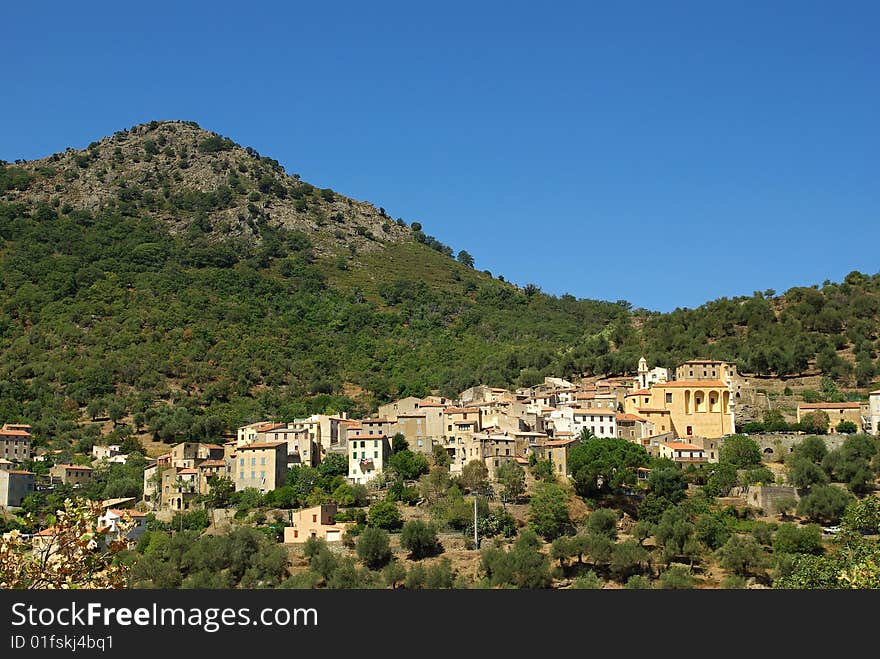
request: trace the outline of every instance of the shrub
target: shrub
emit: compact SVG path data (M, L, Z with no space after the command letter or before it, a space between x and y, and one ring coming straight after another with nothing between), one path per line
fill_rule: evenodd
M403 548L409 550L411 558L417 560L437 553L439 544L436 531L433 526L420 520L413 520L404 524L401 534L400 543Z
M379 528L367 527L359 536L356 545L357 554L361 561L370 569L378 569L385 565L391 558L391 552L388 532Z
M694 583L694 579L689 568L678 565L673 565L666 569L660 576L659 581L661 588L666 589L688 589L693 588Z
M576 578L572 587L575 589L601 589L603 584L602 580L598 576L593 570L590 571Z
M373 504L369 509L368 515L367 519L369 526L387 530L394 530L402 527L402 519L397 504L392 501L385 500Z

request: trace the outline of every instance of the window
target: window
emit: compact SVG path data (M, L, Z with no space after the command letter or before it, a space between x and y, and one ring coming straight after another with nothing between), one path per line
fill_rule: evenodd
M505 455L509 456L510 454L510 449L505 449Z
M261 471L260 474L261 481L265 479L265 471Z
M448 431L452 431L452 425L450 425L452 424L448 425Z
M360 445L361 448L365 448L365 441L363 440L361 440Z
M377 448L378 446L378 440L374 440L373 444L374 448Z
M497 467L499 466L499 462L496 458L496 460L494 460L494 466Z
M357 452L355 451L352 455L352 459L355 460L357 459Z
M317 515L313 513L312 518L313 523L316 523L317 521Z
M242 458L240 460L240 466L244 466L245 464L245 460L246 459Z
M672 394L671 392L667 392L665 395L665 399L667 404L673 403L672 402Z
M600 436L603 435L604 435L604 426L600 426L599 431Z
M693 432L692 426L687 426L686 430L686 434L689 436L690 436L694 433Z
M255 472L253 471L251 471L251 473L250 477L252 480L255 479Z
M691 378L692 377L693 377L694 374L692 370L691 370L689 374Z
M374 459L378 459L378 451L374 451Z
M266 462L266 458L265 457L261 457L261 465L265 466Z
M294 538L298 538L298 530L294 529Z
M646 397L644 400L645 404L648 404L650 399Z

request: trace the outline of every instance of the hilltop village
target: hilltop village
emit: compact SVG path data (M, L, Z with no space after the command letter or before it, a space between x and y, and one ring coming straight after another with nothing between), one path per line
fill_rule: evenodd
M547 376L541 385L514 390L476 385L452 400L441 396L407 397L380 406L374 416L356 419L344 414L315 414L304 418L256 420L213 442L180 442L152 459L115 445L93 445L89 457L31 447L31 426L6 422L0 431L0 501L7 528L24 529L28 550L14 549L15 555L43 557L59 550L64 529L45 515L49 505L70 507L77 493L92 501L85 518L98 539L96 551L124 548L140 556L128 585L157 587L203 584L210 570L186 578L186 560L160 569L151 544L183 532L194 543L206 530L230 543L242 538L234 528L259 530L242 560L276 560L273 579L301 587L360 587L404 580L403 557L392 559L391 536L399 552L410 548L409 561L443 552L435 587L472 584L530 586L513 566L499 573L492 560L513 561L517 550L544 564L533 587L602 587L601 583L626 583L630 587L687 587L702 570L704 583L732 587L791 584L799 569L788 553L822 553L825 542L859 505L880 521L876 489L880 390L869 393L866 401L798 402L793 423L765 412L765 424L741 420L737 410L753 405L760 392L727 361L689 360L672 369L652 367L642 357L634 376L573 381ZM107 497L118 480L142 479L142 496ZM323 547L356 550L365 567L361 573ZM433 587L421 564L415 564L411 587ZM495 538L493 548L479 552L479 568L468 558L485 538ZM769 547L776 561L772 581L767 571ZM666 560L666 570L654 572L654 554ZM518 538L506 555L500 547L503 538ZM553 573L546 568L547 555L561 560ZM674 540L685 526L693 540ZM300 554L271 553L272 544ZM462 562L453 570L447 555ZM377 576L382 565L393 575ZM740 553L752 552L746 564Z
M731 363L709 360L691 360L671 369L652 367L642 357L635 378L607 378L580 385L552 376L536 387L512 390L482 386L470 387L453 400L437 396L403 398L380 406L376 417L356 419L341 415L317 414L287 421L261 420L239 427L235 439L216 443L181 443L149 462L143 473L143 501L145 510L188 510L210 491L213 478L230 480L236 491L253 488L264 494L284 485L289 468L305 465L316 467L331 454L347 458L347 479L351 484L372 485L382 483L395 436L404 440L409 450L430 457L444 455L451 475L460 475L467 464L476 460L485 465L490 481L503 464L514 461L524 466L537 459L550 461L558 478L569 477L568 455L571 448L588 437L619 437L644 447L650 455L685 464L717 463L723 439L737 432L737 405L753 399L756 392ZM0 431L0 507L20 506L23 499L39 487L59 483L79 486L88 482L94 469L88 465L52 464L47 478L38 484L34 473L19 469L21 462L50 460L52 455L31 455L29 426L5 423ZM826 402L797 404L797 421L818 415L828 434L843 430L876 434L880 428L880 391L873 391L868 402ZM118 445L95 446L91 449L94 462L126 463Z

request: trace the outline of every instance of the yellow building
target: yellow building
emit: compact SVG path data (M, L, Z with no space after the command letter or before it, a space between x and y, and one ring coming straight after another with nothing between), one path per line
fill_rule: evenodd
M292 525L284 528L284 543L291 544L305 543L310 537L325 540L329 542L341 541L343 534L350 524L335 522L337 508L336 504L325 504L296 511L291 514Z
M649 389L633 391L625 396L625 413L639 415L654 423L654 432L660 434L671 431L678 437L710 437L715 438L734 433L735 427L731 402L731 392L727 384L719 380L679 380L671 382L658 383ZM668 412L668 421L664 420Z
M234 468L233 472L236 492L248 488L255 488L264 493L275 489L284 485L287 471L287 442L257 442L237 448L234 460Z
M854 423L858 432L863 432L863 421L862 404L858 402L845 402L831 403L821 402L819 403L800 403L797 408L797 421L800 422L803 416L809 413L820 411L826 413L829 419L828 432L832 433L836 433L836 426L842 421L848 421Z
M682 381L707 380L713 381L718 380L726 384L735 400L740 399L745 387L748 387L748 382L739 375L736 365L721 360L689 360L676 368L676 380Z

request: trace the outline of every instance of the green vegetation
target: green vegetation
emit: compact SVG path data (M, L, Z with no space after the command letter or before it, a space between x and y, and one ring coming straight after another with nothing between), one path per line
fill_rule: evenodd
M156 438L169 442L210 437L255 418L300 416L314 412L368 412L391 398L437 390L449 395L480 382L497 387L521 384L549 375L630 373L643 352L650 362L672 364L698 356L731 360L744 372L785 375L804 372L811 359L830 380L865 385L878 373L876 359L880 278L853 272L841 283L717 301L664 314L632 309L629 304L549 296L533 285L518 288L477 270L465 249L457 253L425 233L421 223L394 222L374 208L376 222L400 234L376 250L355 253L343 270L337 267L339 252L325 257L326 245L340 243L319 219L345 228L350 200L287 175L277 162L186 122L153 122L93 144L87 151L53 155L44 162L0 166L0 418L31 422L39 441L61 445L79 440L75 423L82 409L97 399L114 397L114 410L141 414ZM288 205L315 223L296 230L271 222L263 207L269 202ZM75 193L82 177L98 187L97 206L81 207ZM207 188L194 172L196 163L219 174ZM366 240L379 232L359 225L341 235ZM100 171L114 170L118 183L101 182ZM163 218L172 215L178 226L173 234ZM820 397L838 397L833 388L823 387ZM354 397L344 392L352 384L364 393ZM35 190L51 192L51 204ZM152 158L148 171L139 158Z

